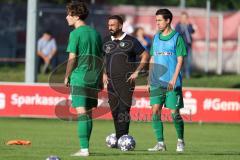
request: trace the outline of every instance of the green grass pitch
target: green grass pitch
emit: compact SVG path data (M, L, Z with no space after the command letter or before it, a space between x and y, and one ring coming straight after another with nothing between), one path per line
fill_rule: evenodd
M163 152L149 153L146 149L153 146L156 143L151 125L149 122L132 122L130 128L130 134L133 135L137 143L137 145L134 151L126 152L122 152L116 149L110 149L105 146L105 138L108 134L113 132L113 125L112 121L105 121L95 120L93 132L91 139L90 145L91 156L86 158L76 157L70 157L70 154L78 150L79 145L76 130L76 122L72 121L55 120L49 119L31 119L9 118L0 118L0 160L43 160L50 155L58 155L63 160L91 159L104 160L158 160L211 160L240 160L240 124L205 124L200 125L196 123L189 123L185 125L185 132L186 150L183 154L178 154L175 152L176 146L176 134L173 124L169 123L164 123L165 140L167 147L167 151ZM31 140L32 144L31 146L6 146L5 142L12 139L24 139Z

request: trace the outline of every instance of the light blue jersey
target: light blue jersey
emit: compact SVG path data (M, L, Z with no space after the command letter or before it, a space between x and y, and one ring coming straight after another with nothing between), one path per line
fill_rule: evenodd
M180 56L185 56L186 54L186 50L184 44L183 42L182 44L182 38L177 31L172 31L165 39L161 38L161 34L157 33L154 37L151 52L152 57L153 55L154 63L150 72L150 85L154 87L160 87L167 88L168 84L172 79L176 69L177 62L177 58L180 54ZM175 86L175 88L181 88L182 86L182 77L181 73L179 73ZM177 54L177 47L182 47L181 52L184 52L179 54ZM180 43L178 43L178 42L180 38Z

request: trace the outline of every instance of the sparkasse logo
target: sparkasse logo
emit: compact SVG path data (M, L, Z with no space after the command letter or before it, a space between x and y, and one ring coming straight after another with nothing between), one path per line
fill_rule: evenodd
M192 97L192 93L190 91L186 91L188 92L185 92L184 97L184 108L183 108L180 110L181 114L193 115L197 113L197 99L196 99Z
M23 107L24 106L57 106L55 105L66 106L67 104L67 98L59 96L43 96L38 94L30 95L20 95L16 93L15 93L11 95L11 102L10 100L11 105L16 106L19 108Z

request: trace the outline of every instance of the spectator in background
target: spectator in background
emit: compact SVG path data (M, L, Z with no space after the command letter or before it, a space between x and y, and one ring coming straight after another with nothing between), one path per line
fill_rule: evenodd
M137 29L136 27L133 33L133 36L140 42L145 49L145 50L148 54L150 52L151 44L151 39L147 36L146 35L144 30L145 29L141 27L137 27ZM147 74L148 72L149 65L145 65L141 72L143 74ZM137 56L137 62L139 62L141 58L141 54L138 58Z
M192 51L192 43L193 39L192 38L192 34L195 32L193 28L191 23L189 21L189 17L187 12L182 12L181 15L180 21L181 22L177 23L175 30L180 33L184 40L186 46L187 52L187 57L185 57L184 64L184 73L187 79L189 79L191 74L191 69Z
M38 57L37 62L37 72L40 73L41 68L41 64L45 63L42 69L42 72L45 73L49 70L49 65L51 65L51 70L55 69L57 65L57 59L56 55L57 51L57 45L55 40L53 37L51 32L46 30L43 34L41 38L38 40L37 49L37 53Z
M135 29L133 35L135 36L145 49L148 53L149 52L151 47L151 40L150 38L146 36L144 29L142 27L138 27L136 28Z

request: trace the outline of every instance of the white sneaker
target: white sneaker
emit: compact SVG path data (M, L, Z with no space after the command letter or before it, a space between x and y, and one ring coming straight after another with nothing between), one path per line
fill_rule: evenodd
M178 140L177 145L176 151L179 152L184 152L185 144L183 140Z
M158 142L153 148L149 148L148 151L153 151L151 152L158 151L166 151L167 149L166 150L166 145L162 142Z
M89 152L88 149L80 149L79 151L73 154L70 155L72 156L76 156L85 157L89 156Z

